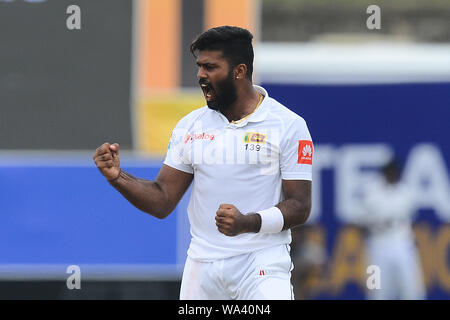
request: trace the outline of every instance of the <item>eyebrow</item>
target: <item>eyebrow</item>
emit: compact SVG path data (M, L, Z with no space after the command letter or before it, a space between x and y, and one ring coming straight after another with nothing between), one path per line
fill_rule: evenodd
M215 63L209 62L201 63L197 61L196 64L198 66L217 66L217 64Z

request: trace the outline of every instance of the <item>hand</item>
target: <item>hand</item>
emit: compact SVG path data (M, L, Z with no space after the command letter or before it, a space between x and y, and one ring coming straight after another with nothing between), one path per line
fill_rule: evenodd
M119 144L115 143L111 145L109 143L105 143L97 149L93 157L94 161L98 168L108 181L116 180L119 176L121 171L120 166L119 148Z
M215 219L219 232L220 232L228 236L235 236L241 233L247 232L247 224L248 226L247 216L242 214L234 205L230 204L221 204L217 210Z

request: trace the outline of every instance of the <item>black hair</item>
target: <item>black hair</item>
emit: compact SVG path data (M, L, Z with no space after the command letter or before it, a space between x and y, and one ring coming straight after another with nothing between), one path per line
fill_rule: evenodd
M395 157L392 157L382 168L382 172L385 177L386 177L390 176L394 181L398 181L400 178L401 173L401 169L400 165L398 161Z
M233 26L220 26L208 30L199 35L192 43L190 47L190 51L196 58L196 51L210 50L213 51L221 51L225 59L227 59L232 69L241 63L247 65L247 72L246 77L251 80L252 79L254 55L252 43L253 35L246 29Z

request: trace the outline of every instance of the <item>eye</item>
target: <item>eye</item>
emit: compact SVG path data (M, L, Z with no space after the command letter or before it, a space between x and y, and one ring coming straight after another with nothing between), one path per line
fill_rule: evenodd
M207 71L211 71L217 68L217 65L211 64L197 64L199 69L203 68L204 69Z

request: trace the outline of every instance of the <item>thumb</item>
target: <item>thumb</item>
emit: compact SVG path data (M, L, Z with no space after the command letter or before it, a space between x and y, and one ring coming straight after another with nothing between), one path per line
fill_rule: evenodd
M117 153L118 155L120 146L118 143L113 143L115 144L110 145L109 149L113 152Z
M115 161L118 161L119 159L119 149L120 147L118 143L115 143L111 145L109 149L110 149L112 156Z

